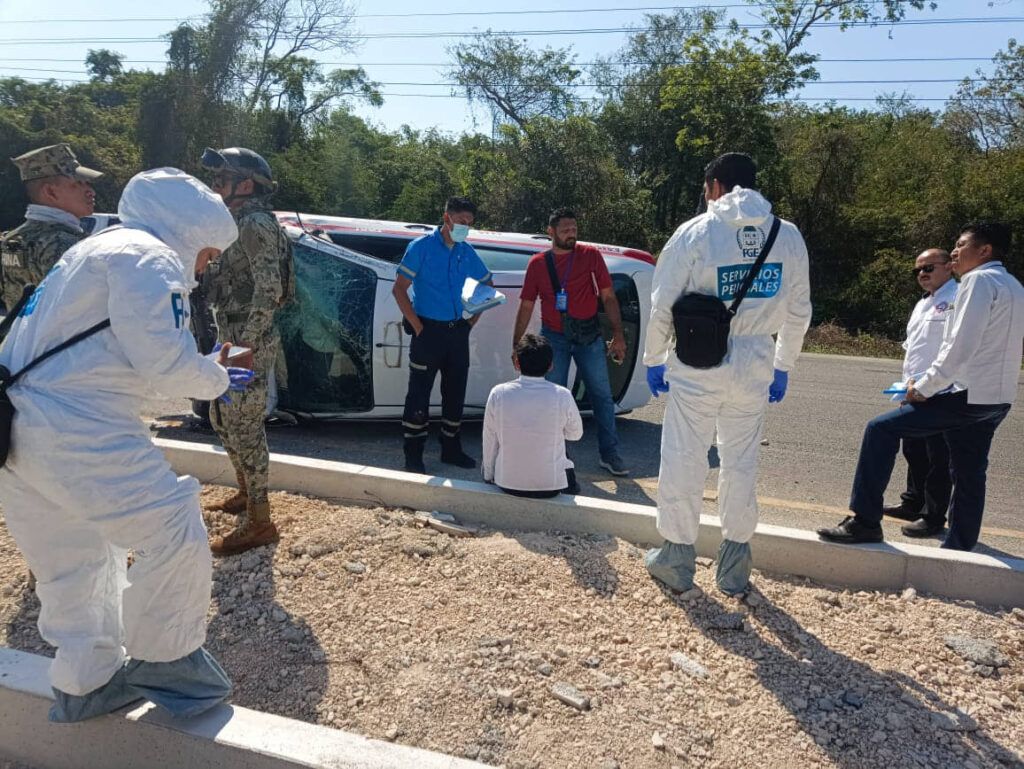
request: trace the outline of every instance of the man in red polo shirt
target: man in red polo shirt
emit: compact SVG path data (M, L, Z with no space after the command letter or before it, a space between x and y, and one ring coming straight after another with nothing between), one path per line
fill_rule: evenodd
M553 366L546 379L566 387L570 360L575 361L597 423L601 467L618 476L628 475L628 471L619 454L615 420L615 408L608 376L607 357L619 364L625 359L626 347L619 306L607 267L598 248L577 244L577 224L575 212L562 207L551 214L547 231L552 240L552 249L533 256L528 263L512 340L513 349L526 331L538 296L541 301L542 335L549 341L554 353ZM606 346L598 319L599 297L612 329L612 341Z

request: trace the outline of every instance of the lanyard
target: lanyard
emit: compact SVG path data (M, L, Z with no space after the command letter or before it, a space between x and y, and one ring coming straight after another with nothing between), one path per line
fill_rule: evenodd
M448 250L447 275L449 298L452 304L452 308L456 321L462 317L462 310L458 309L461 303L461 292L465 277L461 271L461 243L454 243L452 248ZM455 265L457 277L462 278L463 282L458 284L460 290L455 293L452 278L453 257L455 257Z
M457 242L449 252L448 257L447 275L448 281L449 299L452 303L452 308L456 321L461 315L458 310L456 301L453 294L452 275L452 257L456 248L458 248ZM461 263L460 258L456 263L458 267Z

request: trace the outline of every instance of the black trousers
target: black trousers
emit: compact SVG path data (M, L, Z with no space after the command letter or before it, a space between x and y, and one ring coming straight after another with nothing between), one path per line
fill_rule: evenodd
M901 495L902 507L910 512L919 513L930 523L941 525L945 523L952 491L949 450L943 433L925 438L903 438L902 443L902 453L908 464L906 490Z
M573 488L576 484L575 469L566 469L566 475L567 485L565 488L556 490L519 490L503 487L499 487L504 492L511 495L526 498L550 498L563 493L568 494L573 494L577 492Z
M464 320L445 322L422 318L423 331L411 341L409 357L410 375L403 417L403 433L406 440L426 440L429 421L430 396L437 374L441 375L442 421L442 437L458 438L461 425L469 367L469 323Z
M190 292L189 298L191 314L190 323L192 332L195 338L199 352L205 355L212 351L217 341L218 331L213 311L207 300L201 283ZM192 399L192 411L203 423L209 423L210 402Z
M944 434L950 454L950 465L954 488L949 514L950 525L942 548L970 551L977 544L984 509L988 456L995 431L1010 409L1010 404L969 404L967 391L936 395L922 403L907 404L870 421L865 430L851 493L850 510L867 526L877 526L882 519L883 495L889 483L901 441L910 438L925 438Z

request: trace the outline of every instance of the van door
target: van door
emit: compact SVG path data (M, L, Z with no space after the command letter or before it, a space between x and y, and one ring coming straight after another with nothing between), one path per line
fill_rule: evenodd
M393 274L390 279L381 278L377 283L376 296L376 312L373 331L374 398L375 402L374 416L387 417L398 417L403 413L409 373L408 359L411 337L406 334L402 326L402 315L392 294L394 279ZM439 386L436 382L434 396L439 397Z

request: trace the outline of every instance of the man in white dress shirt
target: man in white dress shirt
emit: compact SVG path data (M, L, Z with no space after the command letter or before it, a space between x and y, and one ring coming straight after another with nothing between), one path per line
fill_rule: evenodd
M891 476L900 439L945 433L949 450L954 489L949 515L950 526L942 548L970 551L978 541L984 505L988 455L995 431L1007 414L1017 394L1024 337L1024 288L999 261L1009 252L1011 238L1008 226L985 222L965 226L952 253L952 266L962 279L951 318L945 323L944 338L938 356L921 377L910 382L903 406L874 419L866 426L851 495L851 514L836 527L819 529L818 534L826 540L843 543L881 542L882 496Z
M902 451L908 465L906 485L899 505L884 508L885 515L910 521L901 531L908 537L926 537L943 532L952 489L952 482L949 470L949 454L943 433L924 438L903 438ZM907 326L907 336L903 345L905 352L902 382L920 378L936 358L941 347L945 322L951 315L958 287L953 277L949 253L942 249L933 248L923 251L916 259L913 274L926 293L916 304Z
M578 441L583 435L582 421L574 399L569 390L545 379L553 364L553 350L545 337L527 333L515 345L514 365L521 375L517 380L495 386L488 397L483 426L483 476L485 481L494 483L508 493L535 498L552 497L562 492L579 493L572 462L566 455L565 440Z

